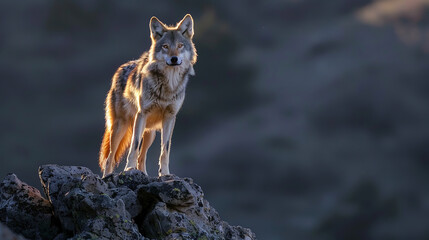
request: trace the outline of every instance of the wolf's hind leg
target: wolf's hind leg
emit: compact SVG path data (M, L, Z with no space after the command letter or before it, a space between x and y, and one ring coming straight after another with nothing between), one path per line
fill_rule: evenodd
M144 132L142 141L141 146L140 154L138 160L138 169L143 172L147 175L146 164L147 151L152 144L154 140L156 135L156 131L154 130L150 130L152 131L146 131Z
M114 121L110 137L110 152L108 157L106 161L106 165L103 173L103 177L104 177L108 174L112 173L114 168L115 160L116 153L119 145L127 130L128 126L126 121L119 119L118 119Z

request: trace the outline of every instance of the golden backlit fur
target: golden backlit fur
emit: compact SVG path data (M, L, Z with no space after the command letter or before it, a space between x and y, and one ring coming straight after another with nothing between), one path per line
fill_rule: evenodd
M113 77L111 88L106 99L106 128L101 146L99 164L104 176L112 172L115 165L119 164L121 157L125 151L129 148L126 169L137 168L146 173L145 163L147 150L153 142L155 131L161 131L161 150L159 175L169 174L169 155L171 144L171 139L176 115L182 106L189 75L194 75L193 66L196 62L196 50L192 42L193 32L193 18L188 14L174 27L167 27L156 18L152 17L150 24L152 44L150 51L145 53L137 60L131 61L119 67Z

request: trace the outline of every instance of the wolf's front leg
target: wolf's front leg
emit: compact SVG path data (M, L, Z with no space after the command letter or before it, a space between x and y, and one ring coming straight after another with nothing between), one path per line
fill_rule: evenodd
M175 123L175 116L170 116L172 117L168 117L164 118L162 125L161 136L161 151L159 163L159 175L161 176L170 174L169 167L169 158L171 146L171 138Z
M129 170L130 169L136 169L137 167L137 159L139 151L141 140L142 133L146 125L146 115L144 114L140 111L136 115L134 123L133 134L130 146L129 155L128 153L126 168L125 166L125 171Z

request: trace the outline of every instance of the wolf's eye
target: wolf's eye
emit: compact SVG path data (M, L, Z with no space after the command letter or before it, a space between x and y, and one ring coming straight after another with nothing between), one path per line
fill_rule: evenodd
M167 44L163 44L165 45L162 45L163 50L164 49L168 49L169 48Z
M178 46L178 48L182 48L183 47L183 43L179 43Z

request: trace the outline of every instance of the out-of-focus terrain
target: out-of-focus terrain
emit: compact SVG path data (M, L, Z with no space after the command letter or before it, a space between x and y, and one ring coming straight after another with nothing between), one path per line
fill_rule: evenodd
M110 85L111 76L123 62L137 57L150 46L148 21L154 14L166 23L173 24L189 12L194 16L196 30L195 43L200 57L195 67L197 75L191 79L183 108L179 114L173 137L171 168L177 176L194 178L205 190L206 197L224 219L231 223L251 228L260 239L428 239L429 191L427 187L429 168L429 0L372 0L326 1L311 0L225 1L154 1L149 4L142 1L53 1L39 2L25 1L4 1L0 3L0 127L0 176L12 171L31 185L38 185L37 166L49 163L86 166L97 172L98 152L104 125L104 100ZM149 153L149 174L156 175L159 145L155 143Z

